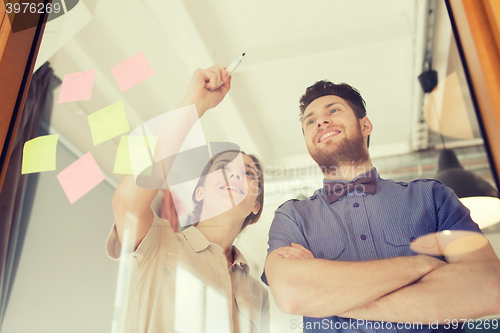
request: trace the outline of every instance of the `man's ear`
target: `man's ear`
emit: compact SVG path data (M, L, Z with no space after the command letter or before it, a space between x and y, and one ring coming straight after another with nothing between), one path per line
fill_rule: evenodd
M368 137L371 133L373 129L373 126L371 122L368 117L365 116L365 117L359 120L360 121L361 129L363 137Z
M257 214L259 212L261 205L259 201L257 200L256 200L254 205L254 209L253 207L252 212L253 214Z
M202 201L204 198L204 191L203 186L202 188L201 186L197 188L195 192L195 199L198 201Z

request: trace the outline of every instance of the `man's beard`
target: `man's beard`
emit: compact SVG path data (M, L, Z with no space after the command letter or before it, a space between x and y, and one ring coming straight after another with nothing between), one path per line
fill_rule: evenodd
M364 141L360 131L358 130L355 137L351 138L344 137L342 140L337 142L333 140L329 142L321 149L317 149L313 152L310 152L311 157L315 160L318 165L325 174L330 171L336 171L341 166L355 166L365 162L368 160L369 156L365 148Z

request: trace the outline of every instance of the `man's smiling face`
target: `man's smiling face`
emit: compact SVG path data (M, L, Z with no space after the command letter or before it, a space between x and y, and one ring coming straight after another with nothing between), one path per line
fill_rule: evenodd
M320 167L329 168L344 164L359 163L367 160L368 156L366 145L366 138L371 132L371 124L366 117L360 120L355 115L353 110L347 101L340 97L333 95L327 95L316 99L309 104L305 110L302 125L307 148L312 158L317 162Z

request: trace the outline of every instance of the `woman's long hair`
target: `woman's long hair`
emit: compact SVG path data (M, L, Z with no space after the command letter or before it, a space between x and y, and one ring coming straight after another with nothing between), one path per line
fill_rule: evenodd
M192 195L192 200L195 205L192 215L191 220L191 224L196 225L200 222L200 218L203 206L203 201L196 200L196 190L200 187L204 185L205 176L213 169L212 167L217 158L223 154L230 152L238 153L242 153L251 158L254 162L257 168L258 174L258 186L259 190L258 195L256 200L260 203L260 208L257 214L251 213L246 217L244 222L240 231L244 229L249 225L256 223L259 219L263 210L264 188L263 184L264 182L262 168L260 161L254 155L248 154L242 151L234 150L226 150L214 155L206 165L202 171L201 175L195 188Z

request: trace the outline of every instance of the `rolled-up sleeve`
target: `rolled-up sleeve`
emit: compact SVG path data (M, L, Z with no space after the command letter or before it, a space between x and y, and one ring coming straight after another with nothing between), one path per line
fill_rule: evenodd
M133 268L138 269L146 262L152 258L159 256L164 258L168 249L161 245L165 242L171 243L176 241L173 230L167 220L159 218L153 210L153 222L151 227L134 252L127 254L131 256L131 260ZM121 255L122 247L120 241L119 241L115 222L107 239L106 248L108 257L115 260L119 260Z
M276 210L274 218L270 228L269 235L267 255L268 255L273 251L281 247L291 246L291 243L299 244L309 249L309 247L302 230L301 220L296 217L293 206L294 200L286 202ZM264 270L261 279L266 285L268 285Z
M469 209L463 205L454 192L448 187L436 181L436 185L434 188L434 197L437 219L437 231L452 230L457 230L470 231L482 233L478 225L471 218Z

